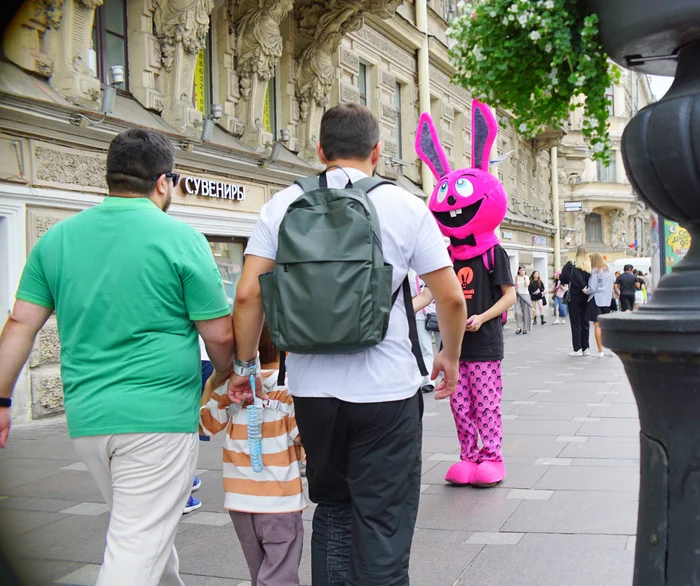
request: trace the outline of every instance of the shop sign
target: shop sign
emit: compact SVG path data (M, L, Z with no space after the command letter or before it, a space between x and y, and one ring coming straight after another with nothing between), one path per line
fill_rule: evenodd
M239 201L245 201L245 186L217 181L186 176L183 181L184 189L187 194Z
M501 237L506 240L512 240L513 238L513 232L509 231L502 231L501 233Z
M582 201L574 201L570 202L565 202L564 205L564 211L567 212L577 212L582 211Z
M547 244L547 238L544 236L534 235L533 238L533 244L535 245L542 246L546 246Z

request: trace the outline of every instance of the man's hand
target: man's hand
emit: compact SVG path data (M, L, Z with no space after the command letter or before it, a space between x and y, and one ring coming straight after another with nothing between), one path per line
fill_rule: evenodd
M234 403L242 403L253 398L253 391L250 384L250 378L234 374L229 378L229 382L227 394L230 401ZM256 380L256 393L259 398L264 400L268 398L264 390L262 379L258 374Z
M11 425L11 419L10 408L0 408L0 449L5 449Z
M477 332L483 324L484 322L483 314L476 314L478 315L473 315L469 317L466 323L465 332Z
M444 377L442 382L435 390L434 399L439 400L447 398L455 392L459 378L459 360L452 361L447 358L442 350L434 359L433 370L431 376L431 380L436 380L440 372L444 372Z

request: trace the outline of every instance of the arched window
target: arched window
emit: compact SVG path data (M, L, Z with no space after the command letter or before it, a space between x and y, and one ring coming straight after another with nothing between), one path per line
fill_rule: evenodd
M585 217L586 239L586 243L602 243L602 218L600 214L594 213L590 213Z

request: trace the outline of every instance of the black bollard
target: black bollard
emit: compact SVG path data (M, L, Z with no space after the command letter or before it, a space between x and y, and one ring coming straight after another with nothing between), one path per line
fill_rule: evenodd
M651 302L636 312L600 318L604 344L614 350L622 360L638 404L641 426L641 480L634 586L683 586L700 585L700 41L692 41L680 50L675 81L664 99L642 110L629 123L623 135L622 152L628 176L637 193L654 209L688 229L693 239L688 255L658 284Z

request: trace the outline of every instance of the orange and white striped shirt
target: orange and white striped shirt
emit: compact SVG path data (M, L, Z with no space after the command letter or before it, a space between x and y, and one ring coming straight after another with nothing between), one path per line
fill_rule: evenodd
M252 468L248 443L247 426L248 415L245 405L231 403L227 396L228 383L213 391L208 402L200 408L200 434L211 436L226 428L226 435L223 451L223 482L225 494L224 509L252 513L287 513L305 510L308 506L303 490L299 467L300 447L292 397L287 392L287 388L276 386L278 372L263 371L264 387L269 400L264 401L262 432L262 455L264 470L257 474ZM205 388L205 395L211 389Z

